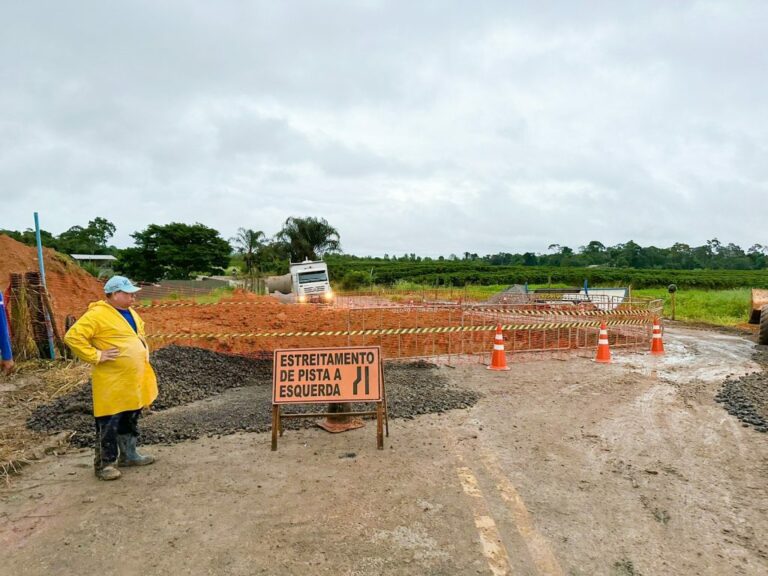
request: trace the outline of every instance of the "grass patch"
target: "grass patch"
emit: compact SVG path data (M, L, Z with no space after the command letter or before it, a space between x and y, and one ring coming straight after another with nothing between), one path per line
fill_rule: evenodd
M389 299L396 302L407 302L411 300L415 302L430 301L482 301L507 288L507 286L493 285L484 286L476 285L468 285L463 287L441 286L432 286L419 284L407 281L398 281L394 286L381 286L375 285L351 291L343 291L344 295L367 296L372 296Z
M171 292L161 298L146 298L139 300L138 304L142 306L148 306L155 302L172 302L181 300L194 302L198 304L210 304L217 303L223 299L231 297L234 291L234 287L229 286L217 288L206 294L192 297L178 292Z
M380 286L376 285L351 291L344 291L348 295L370 295L388 298L395 302L419 301L468 301L481 302L507 289L510 285L476 285L468 284L462 287L442 286L430 286L407 281L399 281L392 286ZM532 284L528 286L529 290L552 288L566 288L571 286L556 283L548 284Z
M194 298L194 301L199 304L208 304L217 303L223 299L231 297L235 289L229 285L224 287L217 288L205 295L202 295Z
M730 326L747 323L749 317L751 296L750 289L745 288L723 290L679 289L675 295L675 319L690 322L699 322L717 325ZM665 288L656 288L654 289L639 289L631 291L633 296L638 296L663 299L664 303L664 317L672 318L672 301L671 296Z

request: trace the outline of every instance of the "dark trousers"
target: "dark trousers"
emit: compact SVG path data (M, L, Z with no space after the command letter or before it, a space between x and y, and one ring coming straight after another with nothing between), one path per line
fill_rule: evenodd
M118 444L117 439L118 435L129 435L138 436L138 419L142 410L134 410L95 418L96 435L94 467L99 470L108 465L116 463L118 459Z

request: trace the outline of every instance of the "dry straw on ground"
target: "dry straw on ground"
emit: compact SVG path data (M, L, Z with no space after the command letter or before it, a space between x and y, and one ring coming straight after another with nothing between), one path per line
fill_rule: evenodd
M9 483L12 475L29 462L39 458L45 453L66 442L66 438L60 434L54 437L30 430L26 427L26 420L36 406L68 393L82 386L88 381L90 370L88 365L76 361L30 361L20 363L16 371L12 376L3 378L0 382L7 385L0 388L0 482Z

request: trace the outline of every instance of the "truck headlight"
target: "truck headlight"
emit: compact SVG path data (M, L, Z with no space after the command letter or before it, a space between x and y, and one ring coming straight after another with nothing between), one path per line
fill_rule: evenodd
M324 298L326 301L330 301L332 300L334 295L333 292L329 291L324 293Z
M308 300L307 299L306 295L302 294L303 295L300 295L298 299L299 303L304 303Z

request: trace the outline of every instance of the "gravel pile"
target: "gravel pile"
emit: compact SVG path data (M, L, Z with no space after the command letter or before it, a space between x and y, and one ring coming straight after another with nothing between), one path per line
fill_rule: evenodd
M523 285L515 284L498 293L493 295L486 300L485 304L528 304L530 301L526 287Z
M158 386L161 392L153 406L153 410L162 410L183 405L215 395L232 388L267 384L271 386L272 376L272 360L259 360L236 356L231 356L204 349L191 347L170 346L159 350L151 355L151 361L158 378Z
M198 348L171 346L151 354L151 361L157 373L160 395L151 412L140 421L142 444L172 443L204 436L219 436L241 431L266 432L271 429L272 362L226 355ZM418 415L470 407L480 398L477 393L450 385L435 365L420 361L408 363L385 363L384 372L390 418L413 418ZM91 446L93 442L92 398L89 383L80 390L36 408L26 424L33 430L49 432L74 431L73 444L80 446ZM326 405L285 406L284 412L324 412ZM316 423L308 419L288 419L284 421L284 428L312 427ZM371 404L352 404L352 410L371 410Z
M754 360L761 365L762 370L739 378L726 380L721 389L715 397L716 401L722 403L728 413L735 416L746 426L753 426L755 430L763 433L768 432L768 347L762 346L755 352Z

